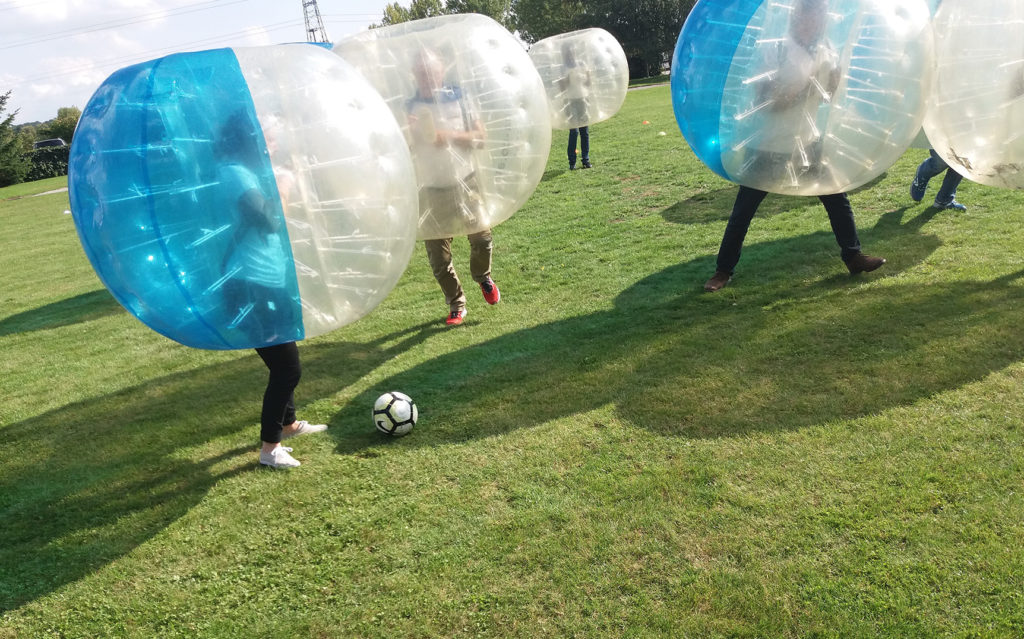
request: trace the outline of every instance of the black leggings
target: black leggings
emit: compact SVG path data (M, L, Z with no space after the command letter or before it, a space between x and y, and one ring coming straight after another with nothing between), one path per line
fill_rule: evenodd
M288 342L283 344L255 349L269 369L269 380L264 394L261 415L261 441L268 443L280 443L282 436L283 427L296 421L293 393L301 377L301 366L296 342Z

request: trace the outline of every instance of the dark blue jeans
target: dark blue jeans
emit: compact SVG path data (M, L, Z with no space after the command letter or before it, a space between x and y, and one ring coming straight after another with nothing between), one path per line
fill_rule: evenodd
M577 129L575 128L569 130L568 146L567 150L570 167L574 167L577 159L576 149L578 136L581 148L581 158L583 162L589 162L589 134L588 127L581 127Z
M948 165L933 149L929 149L930 157L923 162L917 170L916 179L925 184L940 173L946 171L942 184L935 198L935 206L948 206L955 198L958 186L963 178L960 174L953 170L949 170Z
M740 258L742 245L752 219L758 207L768 193L748 187L740 186L721 244L717 259L717 270L732 274ZM845 262L860 253L861 249L851 205L845 192L837 194L818 196L827 211L833 232L837 242L841 249L841 257Z

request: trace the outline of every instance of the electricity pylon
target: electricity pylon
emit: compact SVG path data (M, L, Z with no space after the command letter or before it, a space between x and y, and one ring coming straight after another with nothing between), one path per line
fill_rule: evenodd
M302 0L307 38L307 42L322 42L327 43L329 41L316 0Z

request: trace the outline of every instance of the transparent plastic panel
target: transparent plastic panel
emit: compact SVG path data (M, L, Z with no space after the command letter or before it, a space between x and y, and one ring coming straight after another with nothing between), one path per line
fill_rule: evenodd
M543 84L526 51L508 31L489 18L471 13L438 17L369 30L335 44L333 51L360 70L386 101L404 133L414 161L419 191L419 239L435 239L475 233L494 227L517 211L534 191L546 167L551 139L550 119Z
M296 282L274 178L251 100L234 54L228 49L172 55L115 72L99 88L84 109L70 154L69 188L73 217L85 251L102 281L128 310L155 331L191 347L216 349L243 348L303 338Z
M73 216L84 248L104 284L127 309L156 331L191 347L215 349L260 347L316 335L361 317L386 295L407 265L415 240L416 190L412 162L397 124L357 72L319 46L291 45L234 51L224 50L178 54L116 72L98 89L83 112L71 151L69 186Z
M284 208L301 299L303 322L307 337L318 335L360 319L378 305L394 287L407 265L416 242L417 192L413 163L399 126L380 96L352 66L323 47L298 44L235 50L259 117Z
M539 41L530 48L529 53L543 81L549 102L552 128L561 130L588 126L605 120L617 113L625 99L629 81L629 71L625 53L615 37L603 29L593 28L553 36Z
M672 79L673 104L682 132L700 158L717 173L737 183L772 192L799 195L820 195L850 190L879 176L903 153L919 132L932 76L932 42L928 28L930 11L924 0L801 0L718 3L701 0L684 26L677 44Z
M929 96L924 128L933 148L954 170L973 181L988 185L1016 189L1024 188L1024 2L1001 0L944 0L939 4L934 20L936 80Z

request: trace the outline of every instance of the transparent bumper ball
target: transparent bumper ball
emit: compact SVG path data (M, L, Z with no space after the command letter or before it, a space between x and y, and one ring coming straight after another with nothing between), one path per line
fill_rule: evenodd
M172 55L118 70L99 87L82 113L69 159L69 191L73 216L83 248L101 280L124 307L157 332L191 347L214 349L253 348L316 336L362 317L385 297L403 273L415 244L416 194L414 169L400 129L379 96L352 67L321 47L298 44L273 47L226 49Z
M877 177L896 161L920 131L932 75L932 41L929 31L929 6L922 0L759 0L737 1L699 0L683 26L674 55L671 78L673 106L680 129L699 158L716 173L736 183L771 192L799 195L821 195L850 190Z
M367 31L334 44L333 51L360 70L384 98L403 130L413 158L419 187L419 238L436 239L475 233L494 227L517 211L535 190L547 163L551 137L548 110L543 84L527 53L512 34L490 18L472 13L424 19Z
M934 149L953 169L973 181L992 186L1020 189L1024 188L1024 2L988 0L942 0L934 19L936 78L928 100L924 129Z
M592 28L553 36L539 41L530 48L529 54L543 80L549 103L552 129L568 129L588 126L612 117L622 106L628 89L629 73L626 56L619 42L607 30Z

